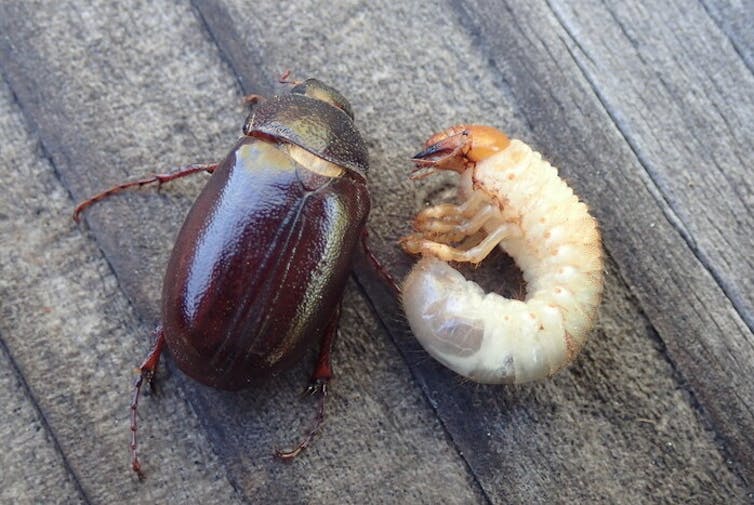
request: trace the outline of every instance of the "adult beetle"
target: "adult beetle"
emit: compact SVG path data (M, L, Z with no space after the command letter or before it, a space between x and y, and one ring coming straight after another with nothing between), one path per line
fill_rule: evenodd
M179 171L118 185L79 204L73 213L76 220L89 205L126 188L164 182L204 170L213 174L196 200L179 233L163 281L161 324L157 329L154 347L140 367L131 405L131 455L133 471L143 478L136 445L136 411L143 382L151 383L164 347L168 346L179 368L196 381L221 389L238 390L292 365L315 339L320 341L320 353L309 390L321 397L316 423L293 451L277 452L281 458L293 458L304 449L322 424L328 383L332 375L330 355L337 328L341 299L356 245L361 239L366 249L366 220L371 206L366 181L368 158L366 146L354 124L351 106L339 92L315 79L292 83L289 93L267 98L252 94L246 100L253 107L243 128L244 134L226 158L218 164L188 166Z

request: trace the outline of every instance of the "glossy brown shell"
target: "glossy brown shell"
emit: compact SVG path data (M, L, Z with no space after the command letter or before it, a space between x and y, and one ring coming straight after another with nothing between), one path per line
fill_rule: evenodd
M178 365L186 374L203 383L222 389L240 389L293 363L310 343L319 341L339 302L350 270L351 258L369 211L369 200L365 179L357 173L347 170L342 177L328 178L311 172L299 165L272 142L252 137L244 137L214 173L192 208L178 236L164 279L162 316L167 343Z

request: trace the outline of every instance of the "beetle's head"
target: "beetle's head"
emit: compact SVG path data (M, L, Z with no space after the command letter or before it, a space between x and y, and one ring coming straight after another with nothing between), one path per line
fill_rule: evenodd
M412 172L412 178L422 178L438 170L452 170L461 173L472 167L478 162L508 147L510 141L507 135L492 127L480 125L462 125L451 127L432 136L425 142L425 149L411 158L417 168Z
M345 112L352 120L354 119L353 112L350 104L346 98L338 91L331 87L314 78L310 78L302 82L296 84L290 91L291 94L298 94L307 96L330 104Z

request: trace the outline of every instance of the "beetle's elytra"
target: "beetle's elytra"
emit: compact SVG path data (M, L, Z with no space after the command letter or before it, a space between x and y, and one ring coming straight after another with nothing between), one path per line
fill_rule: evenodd
M162 296L162 318L154 348L141 367L132 403L132 467L142 477L136 449L136 406L143 381L151 382L163 347L167 344L179 368L197 381L221 389L238 390L291 365L313 341L321 341L320 357L313 375L313 390L320 391L324 402L327 381L331 378L330 351L335 335L341 299L355 247L364 234L370 203L366 182L369 155L354 122L350 104L339 92L313 78L294 85L286 94L265 99L254 95L252 109L243 129L244 134L222 163L189 167L178 172L122 184L81 203L74 212L75 219L89 205L127 187L170 180L203 170L213 173L191 209L176 240L165 275ZM280 455L292 458L308 444L318 424L294 450Z
M257 104L245 125L245 135L216 170L192 207L178 236L165 276L162 301L163 333L179 367L194 379L217 388L236 390L291 364L312 340L319 339L334 316L350 269L351 257L369 212L369 197L364 176L368 165L366 148L348 113L331 102L304 94L310 85L327 90L319 81L310 80L292 89L289 95L274 97Z

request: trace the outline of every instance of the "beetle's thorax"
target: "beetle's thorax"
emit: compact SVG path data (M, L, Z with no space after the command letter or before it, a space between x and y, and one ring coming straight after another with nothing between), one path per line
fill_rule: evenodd
M368 168L368 156L366 146L354 124L348 103L343 99L338 99L334 91L315 86L310 94L307 87L306 94L293 92L264 100L255 105L244 127L244 134L274 140L293 158L303 166L318 174L333 177L341 176L345 170L355 171L364 177Z

